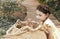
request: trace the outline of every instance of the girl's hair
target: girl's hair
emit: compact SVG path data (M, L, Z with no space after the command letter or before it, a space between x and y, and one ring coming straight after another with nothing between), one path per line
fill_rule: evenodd
M44 14L48 14L46 13L51 14L50 10L49 12L49 7L44 5L40 5L37 7L37 11L38 10L44 13Z

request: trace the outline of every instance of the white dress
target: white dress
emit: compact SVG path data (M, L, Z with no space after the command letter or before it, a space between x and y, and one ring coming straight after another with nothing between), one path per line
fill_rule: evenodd
M55 24L48 18L44 23L44 24L48 24L49 25L53 28L54 32L53 33L54 39L60 39L60 33Z

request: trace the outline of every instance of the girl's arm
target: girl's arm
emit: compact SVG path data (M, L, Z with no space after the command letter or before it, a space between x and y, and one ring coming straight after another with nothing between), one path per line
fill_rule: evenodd
M54 37L53 30L50 28L48 30L48 39L57 39L55 38Z
M52 36L48 36L52 38L54 37L54 39L60 39L60 32L58 31L58 29L55 30L54 29L51 30L51 28L49 29L49 31ZM52 36L54 36L52 37Z
M48 33L48 39L60 39L60 32L56 29L55 29L52 27L48 25L49 26L45 26L49 29L47 29Z

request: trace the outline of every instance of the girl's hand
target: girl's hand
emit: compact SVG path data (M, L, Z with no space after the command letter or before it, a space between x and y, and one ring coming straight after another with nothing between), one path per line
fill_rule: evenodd
M47 24L44 28L49 32L47 33L51 33L54 32L54 28Z

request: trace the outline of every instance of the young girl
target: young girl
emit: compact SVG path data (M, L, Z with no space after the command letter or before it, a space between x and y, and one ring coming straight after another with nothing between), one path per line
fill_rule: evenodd
M36 14L37 14L36 18L41 22L42 22L42 25L47 25L48 24L50 26L42 26L45 27L45 28L48 33L47 33L48 35L48 39L60 39L60 33L54 23L48 18L51 13L52 12L50 12L48 7L43 5L39 5L36 10Z

